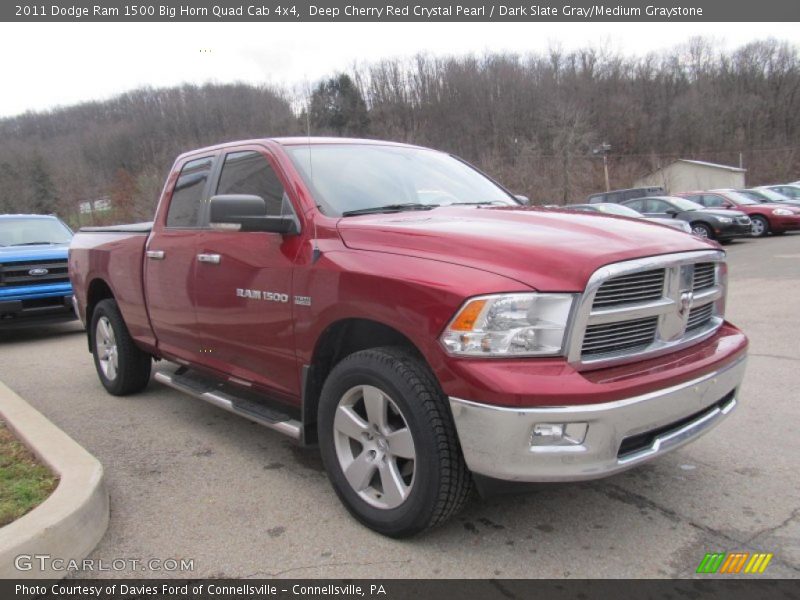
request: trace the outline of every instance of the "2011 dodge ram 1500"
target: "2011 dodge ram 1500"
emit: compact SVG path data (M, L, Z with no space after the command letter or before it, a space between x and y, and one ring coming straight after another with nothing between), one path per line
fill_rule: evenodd
M110 394L133 394L148 384L153 358L170 363L155 374L155 379L308 444L318 443L331 484L349 511L366 526L389 536L408 536L445 520L461 507L473 482L481 488L499 480L515 482L582 480L619 472L689 442L710 429L734 408L744 370L747 339L724 318L727 272L724 254L717 245L666 228L621 217L539 210L525 207L499 184L449 154L407 145L363 140L288 138L236 142L193 151L178 157L164 187L153 223L80 231L72 241L69 263L80 315L85 322L99 378Z

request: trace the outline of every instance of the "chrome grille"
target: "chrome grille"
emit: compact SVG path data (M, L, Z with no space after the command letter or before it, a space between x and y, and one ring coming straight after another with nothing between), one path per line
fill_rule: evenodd
M648 346L654 339L658 322L658 317L649 317L643 319L639 319L608 324L592 325L587 327L582 346L582 352L584 356L601 354L623 350L631 350Z
M711 287L715 284L716 274L716 267L715 263L699 263L694 265L694 271L692 289L695 291Z
M601 285L595 296L593 307L605 307L657 299L662 296L663 291L665 270L659 270L649 271L622 276L611 279Z
M597 270L592 276L576 310L567 346L567 358L578 370L636 361L668 352L699 342L713 334L723 323L724 292L726 270L720 266L724 259L724 252L709 250L651 257L607 265Z
M687 322L686 330L692 330L707 325L713 314L713 304L706 304L706 305L696 308L691 309Z
M57 259L46 261L27 261L7 263L0 265L0 287L9 287L42 284L63 283L69 281L67 259ZM32 275L31 271L37 269L46 270L46 274Z

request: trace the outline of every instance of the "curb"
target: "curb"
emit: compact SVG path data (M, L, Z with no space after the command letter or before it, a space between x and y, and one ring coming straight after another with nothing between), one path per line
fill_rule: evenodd
M102 466L96 458L0 381L0 414L9 429L47 466L60 477L57 488L43 503L22 517L0 529L0 578L27 579L38 578L61 579L67 575L66 562L70 560L82 560L93 550L106 531L109 520L109 500ZM53 559L65 559L62 568L56 571L49 561L42 570L38 561L32 558L24 564L30 564L29 570L17 570L14 559L21 555L45 555Z

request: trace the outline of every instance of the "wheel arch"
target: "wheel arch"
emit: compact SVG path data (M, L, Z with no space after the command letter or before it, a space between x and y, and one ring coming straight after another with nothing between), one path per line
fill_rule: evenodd
M330 371L344 358L358 351L385 346L396 346L406 348L421 360L426 366L430 366L423 353L410 338L394 327L372 319L349 317L334 321L325 328L316 341L310 363L302 367L302 417L304 428L304 443L316 443L316 431L317 411L322 387Z
M116 299L113 291L107 282L103 279L98 277L92 280L87 289L85 315L85 319L89 352L92 352L92 346L93 342L92 337L93 334L91 324L94 310L99 302L106 299Z

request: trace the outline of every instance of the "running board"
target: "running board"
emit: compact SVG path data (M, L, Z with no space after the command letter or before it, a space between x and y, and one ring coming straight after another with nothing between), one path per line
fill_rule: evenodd
M181 367L176 371L160 370L155 373L154 379L167 386L207 402L234 414L244 417L256 423L283 434L297 441L301 441L302 433L302 423L286 415L247 398L235 395L234 391L223 383L217 382L192 371L187 371L185 367Z

